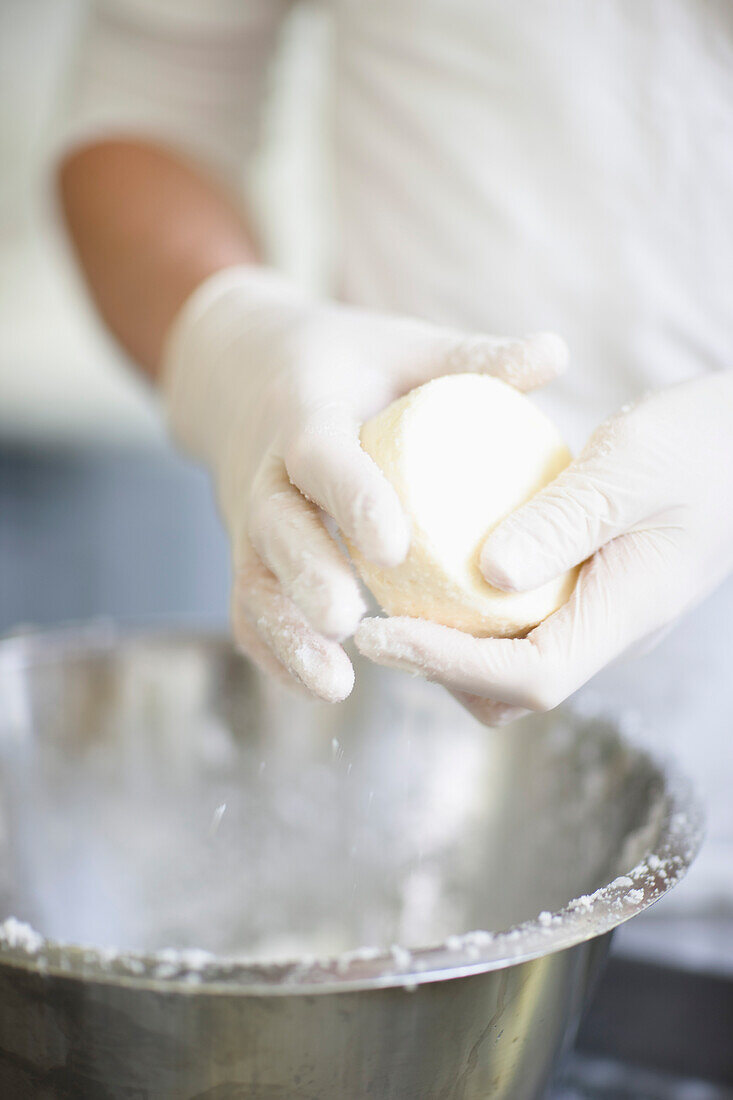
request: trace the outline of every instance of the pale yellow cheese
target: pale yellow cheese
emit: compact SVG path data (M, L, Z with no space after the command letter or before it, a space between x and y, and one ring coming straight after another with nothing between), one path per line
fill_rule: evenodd
M381 412L361 428L361 443L395 488L412 527L408 558L396 568L381 568L366 560L352 544L348 548L363 579L387 613L428 619L481 636L519 636L564 604L573 589L576 569L538 589L523 593L504 593L488 584L479 571L479 555L486 536L501 520L554 478L572 458L555 426L531 401L501 381L472 373L442 377L419 387Z

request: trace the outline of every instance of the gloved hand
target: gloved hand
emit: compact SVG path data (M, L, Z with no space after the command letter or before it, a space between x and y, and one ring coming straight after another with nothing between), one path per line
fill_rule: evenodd
M317 696L333 702L347 697L353 684L353 669L339 642L353 633L366 607L350 563L327 528L328 516L368 559L387 566L399 563L408 552L409 528L394 490L358 443L362 421L408 390L439 374L470 371L488 372L526 391L550 379L564 367L567 352L559 337L543 335L517 340L465 335L426 324L309 300L280 277L254 266L227 269L208 279L186 303L172 327L165 354L164 387L171 426L177 440L209 465L216 483L220 506L231 538L234 578L232 612L235 640L259 665L281 677L291 678Z
M538 586L584 561L574 593L567 604L522 639L477 639L453 629L410 618L363 620L355 636L358 649L377 663L402 668L445 684L487 725L502 725L529 710L550 710L619 654L662 635L674 620L710 592L733 569L733 372L721 372L651 395L607 421L594 433L581 455L550 484L491 532L482 549L481 569L488 582L507 591L524 591Z

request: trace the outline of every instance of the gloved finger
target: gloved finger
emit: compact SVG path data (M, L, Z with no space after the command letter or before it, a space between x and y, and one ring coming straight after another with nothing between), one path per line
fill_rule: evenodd
M341 640L352 635L366 609L357 580L345 556L326 529L318 510L289 481L282 462L269 456L264 461L255 479L248 515L248 531L250 539L261 560L279 580L284 592L302 612L313 629L329 638Z
M633 460L621 457L626 435L618 422L609 422L596 432L584 452L547 486L505 519L488 535L480 555L480 571L491 585L507 591L523 591L537 588L587 559L599 548L643 521L659 506L650 490L658 483L641 458Z
M567 367L568 359L567 345L559 335L549 332L530 335L522 338L502 338L485 335L470 335L450 333L436 335L424 359L424 368L411 378L406 388L410 388L437 376L459 373L477 373L488 374L505 382L520 391L527 392L540 387L562 374Z
M313 695L328 702L342 701L350 694L354 681L354 672L346 653L338 644L318 634L310 627L302 613L283 592L277 580L252 551L245 550L235 565L233 601L233 626L236 640L246 648L251 626L255 628L259 638L291 676Z
M285 449L284 460L290 480L307 497L334 519L345 536L353 542L367 559L384 567L395 566L405 559L409 546L409 527L396 492L378 467L362 448L359 439L359 427L352 413L345 406L333 404L316 411L296 433Z
M528 653L523 653L524 640L508 639L478 639L459 630L424 620L406 617L363 618L354 636L356 646L360 653L377 664L417 674L442 684L451 690L490 699L495 702L522 707L528 707L524 682L531 670L527 668L530 658L538 656L530 643Z
M232 631L237 649L250 660L266 675L272 678L293 693L305 699L312 699L311 693L289 673L259 636L256 629L246 617L236 599L233 599L231 616L232 624Z
M517 707L460 691L451 691L452 696L480 722L487 727L496 728L503 728L518 719L527 715L528 711L524 708Z
M522 639L475 638L460 631L412 618L363 619L354 637L359 652L377 663L419 674L442 683L453 691L460 691L532 710L550 710L633 643L662 626L682 609L674 607L673 564L677 553L665 532L630 533L604 547L582 568L575 590L568 603Z

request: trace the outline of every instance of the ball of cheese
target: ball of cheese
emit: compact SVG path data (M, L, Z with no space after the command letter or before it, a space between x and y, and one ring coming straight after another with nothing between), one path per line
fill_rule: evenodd
M527 399L503 382L487 376L464 374L439 378L418 388L392 404L361 427L361 443L394 487L411 524L411 544L406 560L395 568L381 568L366 560L352 544L348 547L359 572L386 613L427 619L481 636L520 636L565 603L573 588L576 569L532 591L507 594L487 584L479 569L479 557L485 537L501 520L549 482L566 466L572 457L553 423Z

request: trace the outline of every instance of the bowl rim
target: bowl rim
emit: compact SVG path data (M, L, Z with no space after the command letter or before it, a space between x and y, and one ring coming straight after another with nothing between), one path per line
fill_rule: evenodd
M359 949L329 958L304 958L284 963L254 962L240 955L217 955L190 949L165 949L152 952L117 950L52 940L11 917L0 914L0 965L60 978L166 992L252 996L297 996L396 988L412 991L421 985L500 970L568 949L605 935L657 902L683 879L700 848L704 833L704 814L690 782L670 763L628 737L617 717L605 710L589 712L566 703L559 709L573 715L609 723L620 743L650 764L661 783L661 807L654 844L632 868L621 868L617 876L590 894L571 899L564 907L496 932L477 931L449 937L444 943L420 948ZM233 643L222 629L169 618L132 624L108 618L50 628L24 628L0 638L0 674L38 665L141 643L214 646L234 654Z

